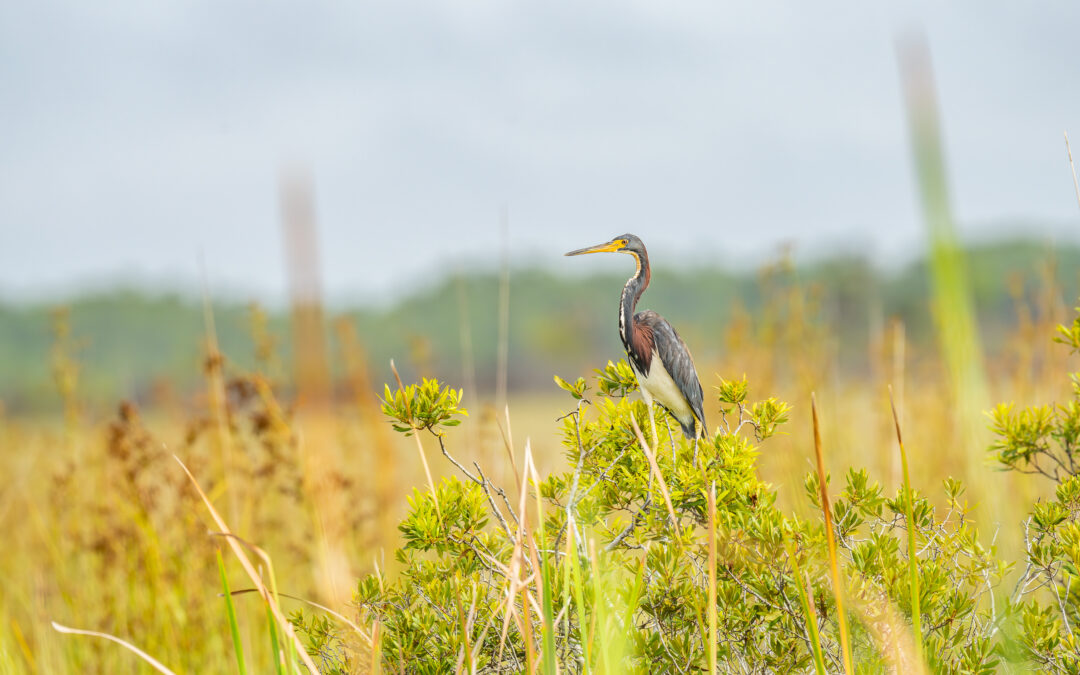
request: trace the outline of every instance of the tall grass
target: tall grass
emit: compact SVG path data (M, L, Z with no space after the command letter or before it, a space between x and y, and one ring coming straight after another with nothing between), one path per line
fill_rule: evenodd
M251 561L239 538L233 535L228 526L199 485L197 480L180 459L176 458L181 467L205 505L210 515L258 592L275 621L271 626L271 636L279 628L289 639L290 647L283 650L285 654L283 659L289 672L293 670L293 655L290 650L294 647L301 662L313 673L318 670L290 622L286 618L280 607L280 601L269 557L260 550L255 549L266 565L271 586L266 585L262 575Z
M845 587L842 580L828 493L828 476L825 470L816 401L816 397L811 394L811 409L813 424L813 435L818 481L820 492L820 503L824 521L830 570L836 607L843 663L846 674L851 675L853 671L852 651L845 609Z

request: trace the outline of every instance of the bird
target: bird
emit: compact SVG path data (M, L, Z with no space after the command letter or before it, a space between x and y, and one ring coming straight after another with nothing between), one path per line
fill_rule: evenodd
M656 402L669 412L679 423L686 438L695 441L704 436L706 428L703 406L703 391L689 349L668 321L651 309L635 313L638 301L652 279L647 249L641 239L632 234L623 234L605 243L568 252L564 256L575 256L595 253L614 252L632 255L636 262L636 270L622 289L619 307L619 333L630 363L649 411L654 445L657 437L652 403Z

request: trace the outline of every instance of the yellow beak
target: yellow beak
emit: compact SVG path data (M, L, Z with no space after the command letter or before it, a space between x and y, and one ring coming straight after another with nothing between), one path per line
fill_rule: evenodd
M564 254L566 256L573 256L593 253L608 252L616 252L626 245L626 241L622 239L617 239L606 243L571 251Z

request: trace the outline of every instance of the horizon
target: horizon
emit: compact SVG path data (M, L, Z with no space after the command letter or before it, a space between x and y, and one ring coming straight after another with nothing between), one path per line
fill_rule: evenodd
M118 272L19 293L0 286L0 304L16 307L56 304L132 292L148 298L177 297L186 302L201 302L205 290L214 303L233 304L253 303L277 311L285 310L291 301L286 295L267 296L252 288L216 283L213 269L206 271L206 283L196 277L166 276L151 277L140 272ZM698 272L713 270L744 277L788 254L798 269L832 261L854 259L863 261L885 277L894 276L924 261L928 253L923 246L913 245L902 251L882 252L860 247L858 242L845 242L839 245L822 242L815 246L779 244L738 258L711 251L690 251L672 255L649 248L653 270ZM320 296L322 304L330 308L347 309L384 309L442 286L460 276L500 275L502 260L491 255L450 261L450 270L402 281L388 294L376 289L353 289ZM984 229L982 236L964 237L965 229L960 227L961 245L967 251L1013 244L1080 249L1080 228L1072 229L1069 223L1045 224L1041 227L1029 228L1023 233L1018 228ZM564 264L561 255L542 260L529 259L520 251L510 256L510 274L540 272L564 279L583 279L600 276L619 276L627 268L626 261L616 256L598 257L588 265Z

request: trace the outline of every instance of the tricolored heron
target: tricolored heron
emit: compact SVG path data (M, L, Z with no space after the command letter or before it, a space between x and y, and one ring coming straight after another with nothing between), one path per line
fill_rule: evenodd
M654 445L656 441L656 430L652 404L654 400L662 406L679 422L686 438L695 440L705 434L706 427L703 411L703 393L690 352L681 338L667 320L651 310L634 313L638 300L650 283L651 275L647 251L642 241L635 235L623 234L606 243L568 252L566 256L605 252L625 253L634 257L637 264L636 272L626 283L621 295L619 315L619 332L644 399L649 409ZM700 431L695 426L695 421L700 423Z

